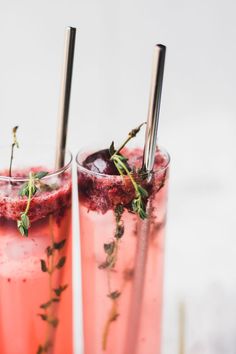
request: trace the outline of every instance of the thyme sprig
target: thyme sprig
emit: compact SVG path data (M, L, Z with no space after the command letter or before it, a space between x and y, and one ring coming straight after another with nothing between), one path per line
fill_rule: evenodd
M108 292L107 296L112 301L112 305L105 324L103 332L102 343L102 350L106 350L108 336L109 334L110 326L112 322L116 321L119 316L118 307L118 300L121 295L121 291L111 289L110 279L111 271L115 266L116 264L118 253L119 243L124 233L124 224L122 218L123 212L124 214L124 209L123 205L119 204L114 208L114 213L116 224L115 232L113 239L110 243L104 243L104 250L107 256L105 262L100 265L99 269L107 269L108 285Z
M111 325L119 316L118 308L120 297L123 293L119 290L115 290L111 288L111 282L110 277L117 261L120 241L125 232L124 223L122 219L124 211L124 205L119 204L114 207L114 214L116 225L115 232L112 240L108 243L104 243L103 247L106 255L105 261L99 265L99 269L103 269L107 271L108 285L108 296L112 302L111 308L104 326L102 341L102 350L105 351L107 346L107 342ZM110 157L121 176L128 176L135 190L135 196L131 203L132 211L138 215L142 219L147 218L146 205L146 200L148 197L148 193L135 178L136 174L140 180L145 178L142 170L135 172L131 170L128 164L128 160L121 152L121 151L131 139L135 137L145 123L142 123L136 128L130 131L124 143L115 151L114 143L113 141L109 149Z
M109 150L111 155L111 159L114 163L118 171L121 176L127 175L129 178L134 188L135 192L135 197L132 201L132 211L138 215L142 219L146 219L148 215L146 209L146 200L148 197L148 192L141 185L141 184L136 181L133 172L129 168L127 164L128 159L120 153L120 152L131 139L135 137L145 123L143 123L134 129L129 132L128 137L125 141L120 147L119 149L115 150L113 141ZM140 169L140 175L142 172Z
M146 122L142 122L144 123L141 123L138 127L133 129L128 133L128 137L127 138L122 144L119 148L119 149L115 151L116 150L113 150L111 158L112 160L113 155L117 154L121 153L120 152L127 144L132 138L136 137L136 136L139 132L142 126L146 124ZM113 147L114 149L114 142L112 142Z
M41 319L47 323L47 331L45 340L44 344L40 344L37 351L37 354L48 353L49 348L53 346L51 339L51 330L57 327L59 323L59 319L55 313L54 304L60 302L62 292L64 292L68 286L67 284L63 285L60 285L56 288L53 287L53 276L55 271L62 268L65 264L66 260L66 257L59 254L64 247L66 242L66 238L58 242L55 242L53 230L52 219L52 215L49 215L49 221L51 244L45 249L46 256L46 260L40 258L41 270L44 273L48 273L49 287L49 296L48 300L40 305L41 312L37 314Z
M124 207L120 204L119 204L115 207L114 212L114 214L116 222L116 226L113 240L111 242L103 244L105 255L106 253L106 260L102 263L99 265L99 269L103 269L110 268L108 269L114 268L117 260L117 256L119 243L120 238L123 236L124 232L124 226L122 218L122 215L124 211Z
M36 193L39 188L40 180L48 174L48 172L40 171L41 172L34 173L30 172L29 175L29 180L25 183L24 183L19 192L19 195L23 197L24 196L28 197L27 198L27 202L25 210L21 213L20 218L17 222L17 226L19 231L20 231L21 235L27 237L28 235L28 230L30 226L30 221L28 215L28 214L30 207L31 202L33 197Z
M12 178L12 166L14 155L14 151L15 147L18 148L19 148L19 144L17 139L17 135L16 135L18 128L18 126L15 126L12 130L13 138L13 142L11 146L11 154L10 158L9 173L8 173L10 178L11 176Z

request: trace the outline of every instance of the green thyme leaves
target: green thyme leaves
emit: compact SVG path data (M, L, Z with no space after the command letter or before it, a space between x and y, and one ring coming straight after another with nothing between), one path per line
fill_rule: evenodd
M125 146L129 141L137 135L141 128L145 123L141 123L137 128L133 129L129 132L128 136L124 143L120 147L117 151L114 146L114 142L111 143L109 150L111 157L111 159L114 163L118 171L121 176L127 175L133 185L135 192L135 198L131 201L132 211L135 213L142 219L144 219L148 217L146 210L146 202L148 197L148 193L135 178L133 173L130 169L128 165L128 159L119 152L125 147ZM142 171L136 173L139 181L143 179ZM117 237L122 236L122 228L120 228L118 234L117 232Z
M28 215L28 214L30 207L31 201L33 197L36 193L38 189L38 184L40 180L48 174L48 172L40 171L41 172L34 173L30 172L29 175L29 179L27 182L23 184L19 191L19 195L22 197L27 197L27 202L25 210L21 213L20 218L17 222L17 227L22 236L28 237L28 230L30 226L30 221Z
M148 216L146 210L146 204L145 202L148 197L148 192L139 184L137 184L137 188L136 197L133 199L132 204L132 210L142 219L146 219Z
M41 259L40 261L41 271L48 274L49 280L49 299L45 302L40 305L40 312L38 315L42 320L46 322L48 327L56 328L59 324L59 320L56 315L55 305L61 301L60 297L62 292L65 291L68 285L60 285L56 288L53 288L53 284L54 272L56 272L64 266L66 261L66 256L61 255L67 239L63 239L57 242L55 242L53 230L52 215L49 215L49 221L51 241L50 245L45 248L46 259ZM38 348L37 354L47 353L49 348L48 343L50 343L50 347L54 346L49 335L47 336L44 345L40 344Z
M66 285L60 286L59 287L54 289L55 294L56 294L59 298L61 294L65 289L66 291L67 286L68 287L67 283Z
M38 183L41 179L47 175L48 175L48 172L42 171L41 172L33 173L31 171L31 179L29 176L29 181L23 184L19 191L19 195L23 197L24 196L30 197L29 196L29 195L34 196L38 190L39 189L39 185Z
M116 298L120 297L121 293L122 292L120 292L116 290L117 291L114 291L107 295L107 296L113 300L118 299Z
M57 264L56 267L58 269L62 268L64 266L66 259L65 255L64 257L60 258L60 259Z
M133 185L135 192L135 197L131 203L132 207L132 211L138 215L141 219L143 219L147 218L146 205L146 201L148 197L148 192L136 181L132 172L130 172L126 164L124 163L128 160L121 155L116 155L116 152L111 158L113 161L117 169L122 176L127 175Z
M111 255L112 255L112 254L114 251L115 245L115 241L113 241L107 244L104 244L104 250L106 254Z
M17 225L18 229L20 232L22 236L26 236L27 238L28 234L28 230L30 226L30 221L28 215L24 212L25 213L21 213L20 220L17 220Z
M48 270L45 260L41 259L40 261L41 265L41 271L44 272L48 272Z
M54 242L53 247L54 249L59 250L63 248L65 244L66 240L67 239L64 239L59 242L58 243Z

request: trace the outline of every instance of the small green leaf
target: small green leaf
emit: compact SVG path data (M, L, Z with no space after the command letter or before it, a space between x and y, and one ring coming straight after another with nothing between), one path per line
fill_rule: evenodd
M47 272L48 270L48 268L47 268L45 260L41 259L40 260L41 264L41 268L42 272Z
M145 219L148 217L148 214L144 211L141 210L139 214L140 218L144 220Z
M29 187L28 182L27 182L23 184L18 193L19 193L20 196L28 196L29 194Z
M111 321L116 321L116 319L120 316L118 315L120 314L116 313L111 317L110 321L113 322Z
M115 247L115 243L113 240L113 242L106 244L104 244L104 250L106 254L111 255L113 252Z
M109 262L106 261L102 263L97 267L100 269L105 269L109 267Z
M108 297L112 299L113 300L117 299L121 294L121 292L120 292L116 290L117 291L114 291L109 294L108 293Z
M22 236L27 236L25 234L25 230L22 225L21 220L17 220L17 225L18 229Z
M138 201L135 197L135 199L133 199L132 204L132 208L135 213L138 212Z
M29 189L31 188L31 193L32 197L37 191L37 188L34 183L33 183L30 188L29 186L29 182L25 182L27 183L24 183L19 191L19 195L21 196L25 196L29 197Z
M59 286L58 288L53 289L56 295L59 297L64 290L69 286L67 284L63 286Z
M116 228L115 233L114 237L115 235L115 239L116 238L118 239L122 237L124 233L124 225L119 223Z
M64 257L60 258L60 259L57 264L56 267L58 269L62 268L64 266L66 259L65 255Z
M49 301L39 306L41 307L39 308L46 309L51 305L52 301L50 299Z
M124 208L122 204L118 204L118 206L117 204L114 210L115 214L115 216L120 218L122 215L124 211Z
M31 186L31 194L32 196L35 195L38 189L35 185L34 182Z
M42 320L47 321L48 320L48 316L45 314L38 314L38 316L40 316Z
M56 318L51 318L51 319L47 321L55 328L58 326L59 320Z
M129 159L124 156L120 154L116 156L120 157L119 158L119 160L121 160L123 162L127 162L128 160Z
M46 253L48 257L52 255L53 253L53 248L50 246L49 245L46 249Z
M34 174L34 176L35 179L41 179L47 175L48 175L48 172L42 171L40 171Z
M114 142L113 140L110 146L109 151L109 152L111 156L114 155L116 150L115 151Z
M59 250L63 248L65 244L66 240L67 239L64 239L59 242L57 244L55 241L53 245L54 249Z
M23 221L22 219L22 214L21 216L21 220L17 220L17 227L22 236L23 236L27 237L28 235L27 219L26 221L23 216Z
M47 309L53 302L57 302L61 301L57 298L52 298L52 299L45 303L40 305L40 308L45 309Z
M21 215L21 219L22 225L24 229L28 229L30 225L29 216L28 218L27 214L23 213Z
M137 184L137 187L139 192L142 197L147 198L148 197L148 193L146 189L144 189L141 185Z

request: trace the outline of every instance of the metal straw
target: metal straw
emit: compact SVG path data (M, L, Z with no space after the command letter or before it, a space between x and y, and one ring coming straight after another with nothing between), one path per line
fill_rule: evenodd
M126 341L125 353L136 353L138 343L140 323L142 314L142 304L145 281L146 266L148 250L148 245L150 230L150 221L148 217L146 220L140 221L138 227L137 244L134 267L134 276L132 294L131 298L129 318ZM160 107L162 84L163 79L165 55L166 47L162 45L156 45L154 52L150 94L147 123L143 161L143 168L150 174L149 178L151 178L151 172L153 168L155 158L157 134ZM150 202L147 203L147 211L149 215L151 207L150 206Z
M155 46L154 52L152 72L150 93L148 113L145 141L143 159L143 169L148 172L151 172L153 168L155 157L156 148L157 134L159 120L159 116L161 100L162 86L164 70L166 46L159 44Z
M66 141L67 135L68 119L70 102L71 86L73 67L74 56L74 52L76 33L76 28L71 27L67 27L66 30L64 50L64 59L62 80L61 87L61 91L59 111L58 120L58 126L56 148L56 154L55 167L56 169L60 168L64 166L65 154Z

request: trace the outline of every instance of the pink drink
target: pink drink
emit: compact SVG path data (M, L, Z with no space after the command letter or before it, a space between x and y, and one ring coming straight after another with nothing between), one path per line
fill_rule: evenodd
M72 311L71 246L71 179L70 164L58 173L50 174L42 180L45 190L39 191L35 194L30 205L29 216L31 223L28 237L22 236L17 228L17 220L26 207L27 197L19 197L19 191L23 184L22 176L28 176L29 171L47 171L47 168L38 168L21 171L13 170L13 180L3 177L7 172L1 172L0 183L0 354L32 354L37 353L72 354Z
M156 156L155 171L150 183L144 182L143 186L149 191L149 198L148 219L143 221L137 215L126 210L134 196L134 190L128 177L105 175L90 171L82 166L83 161L90 153L82 153L77 157L78 167L78 179L82 264L83 311L84 341L85 354L160 354L162 295L164 243L164 233L166 217L167 184L169 156L165 153L158 151ZM142 150L136 149L132 151L125 151L124 155L129 158L130 166L140 167L142 163ZM126 206L118 223L124 228L124 234L117 240L114 236L117 229L117 222L114 210L118 204ZM110 258L108 245L115 241L115 250ZM146 240L144 246L142 242L142 236Z

